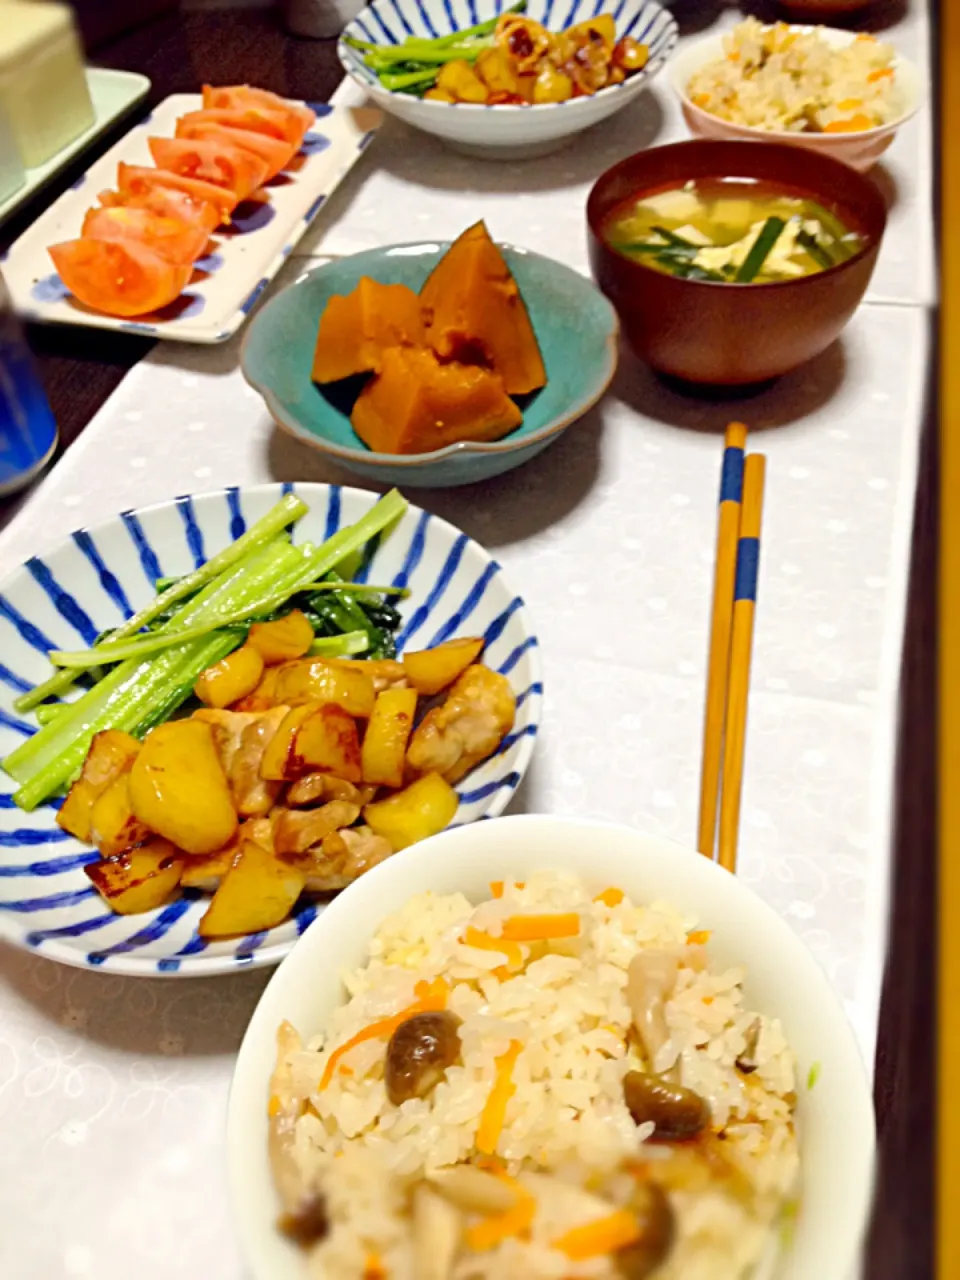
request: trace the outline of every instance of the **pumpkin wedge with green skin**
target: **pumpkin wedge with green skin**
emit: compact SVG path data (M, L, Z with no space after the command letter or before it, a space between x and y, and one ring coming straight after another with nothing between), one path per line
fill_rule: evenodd
M524 300L501 252L491 238L484 223L479 222L461 234L431 273L419 294L429 342L441 360L484 365L498 374L508 395L522 395L538 389L546 384L546 373L540 349Z

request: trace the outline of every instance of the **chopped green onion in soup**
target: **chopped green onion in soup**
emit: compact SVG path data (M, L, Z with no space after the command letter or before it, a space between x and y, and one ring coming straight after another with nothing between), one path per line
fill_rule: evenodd
M604 229L607 242L620 252L666 274L718 283L770 283L807 277L840 264L863 248L863 238L834 212L808 196L771 183L747 179L710 179L691 180L679 186L631 198L612 213Z

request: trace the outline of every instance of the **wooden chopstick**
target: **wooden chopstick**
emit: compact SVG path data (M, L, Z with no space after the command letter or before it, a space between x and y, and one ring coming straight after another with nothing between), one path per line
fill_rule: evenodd
M701 781L697 848L707 857L714 858L720 776L726 708L738 543L740 532L744 460L747 429L741 422L731 422L726 429L719 498L712 614L703 736Z
M727 870L735 873L736 866L748 702L758 576L766 459L762 454L752 454L745 459L735 588L723 757L719 828L719 862Z

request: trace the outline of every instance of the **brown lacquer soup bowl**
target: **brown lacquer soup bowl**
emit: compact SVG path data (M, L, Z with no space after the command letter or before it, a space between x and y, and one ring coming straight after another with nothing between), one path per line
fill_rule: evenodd
M878 187L869 179L840 162L790 146L763 143L695 140L653 149L633 155L605 172L593 186L587 204L591 267L597 282L618 311L626 340L638 356L660 373L692 383L722 386L748 386L778 377L817 357L838 338L862 300L872 276L886 224L887 208ZM844 261L809 275L770 283L741 283L676 277L651 267L610 245L611 219L632 200L687 184L720 179L751 181L813 200L855 233L858 247Z

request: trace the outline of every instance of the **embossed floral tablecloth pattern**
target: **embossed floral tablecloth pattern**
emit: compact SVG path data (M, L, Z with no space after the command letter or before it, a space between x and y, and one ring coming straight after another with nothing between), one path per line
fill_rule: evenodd
M837 984L868 1059L872 1059L886 923L891 787L899 664L931 301L928 124L923 114L897 144L886 167L901 195L873 292L837 348L754 400L718 406L676 396L627 357L607 401L522 471L469 490L409 494L489 546L529 604L543 644L547 698L543 735L517 807L618 820L690 843L693 839L721 430L728 417L743 416L770 459L739 873L790 921ZM167 1280L176 1274L230 1280L242 1275L232 1236L223 1179L223 1123L232 1059L267 974L163 983L73 971L0 945L0 1116L4 1137L0 1273L5 1277ZM274 479L352 481L278 432L238 372L236 340L221 349L157 349L135 369L0 539L0 572L120 508L221 485ZM613 130L536 166L533 174L460 161L391 125L320 221L312 241L330 255L393 240L450 236L482 212L497 233L585 268L581 202L591 173L630 149L679 132L664 89ZM917 15L891 34L904 51L922 57L926 21ZM288 262L278 286L311 264Z

